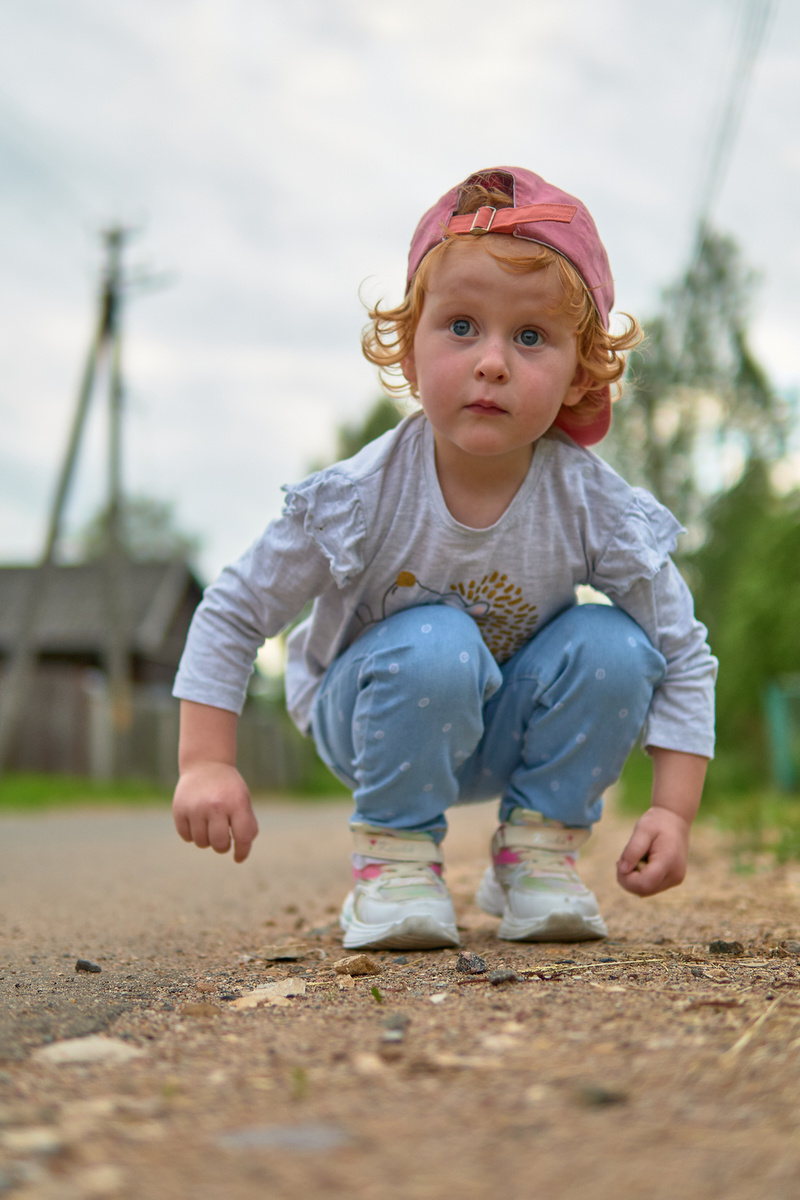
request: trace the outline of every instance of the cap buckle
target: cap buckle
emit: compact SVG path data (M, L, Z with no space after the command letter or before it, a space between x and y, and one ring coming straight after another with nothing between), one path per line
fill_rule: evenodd
M490 206L483 206L476 211L469 232L476 230L490 231L498 208ZM488 218L488 223L484 223L485 219L483 214L491 214Z

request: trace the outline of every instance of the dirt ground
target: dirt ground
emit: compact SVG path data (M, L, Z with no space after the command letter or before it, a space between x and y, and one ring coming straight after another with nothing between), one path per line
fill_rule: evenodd
M261 836L244 866L180 843L164 811L111 811L0 818L0 1196L68 1200L110 1196L122 1200L260 1200L285 1197L414 1198L525 1196L557 1200L702 1200L800 1197L800 867L762 867L751 875L737 874L717 834L700 828L694 841L690 878L680 889L645 902L626 895L614 883L613 864L630 824L609 813L583 856L582 874L598 894L611 933L607 941L572 945L517 945L497 941L494 922L471 899L484 867L494 816L489 805L455 811L445 848L464 947L486 959L487 972L472 976L456 971L457 952L374 953L380 974L354 977L335 972L343 952L335 916L348 883L347 804L332 804L259 806ZM53 1062L74 1037L99 1056L94 1062ZM491 981L499 969L511 969L517 978ZM76 972L78 957L102 969Z

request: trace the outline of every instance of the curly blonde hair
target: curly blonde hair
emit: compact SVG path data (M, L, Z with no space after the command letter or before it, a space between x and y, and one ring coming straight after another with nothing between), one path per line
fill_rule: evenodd
M561 291L561 300L555 311L565 316L574 327L577 339L578 364L595 384L571 411L574 418L589 421L604 403L605 387L616 384L614 399L618 398L620 381L625 369L625 354L642 340L641 329L634 318L624 313L629 326L621 333L613 334L605 329L587 287L568 260L551 248L534 242L523 243L525 251L519 254L520 240L515 240L515 254L505 253L498 249L500 235L491 235L479 228L466 234L454 234L443 228L443 241L434 247L423 259L401 304L392 308L383 308L380 301L368 309L369 323L362 333L362 350L367 359L378 367L382 385L389 394L398 396L408 393L418 399L418 389L402 376L401 362L411 353L430 275L436 264L448 254L453 244L469 238L493 236L485 248L506 271L520 274L545 270L554 271ZM500 208L510 206L509 195L474 182L463 189L457 211L461 214L475 212L484 205Z

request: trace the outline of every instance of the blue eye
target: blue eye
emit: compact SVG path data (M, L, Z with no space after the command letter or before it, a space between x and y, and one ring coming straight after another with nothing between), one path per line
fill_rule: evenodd
M523 346L532 347L539 345L542 339L540 333L533 329L524 329L518 336L518 340Z
M472 326L470 321L466 319L456 319L450 326L452 332L458 337L468 337L472 331Z

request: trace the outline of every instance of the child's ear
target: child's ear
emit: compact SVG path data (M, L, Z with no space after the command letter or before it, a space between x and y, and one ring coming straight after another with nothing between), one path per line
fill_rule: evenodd
M417 378L414 354L413 349L400 361L400 365L403 375L407 382L413 386L417 385Z
M597 382L593 380L585 366L579 365L576 370L562 403L563 406L572 407L578 404L587 393L598 386Z

